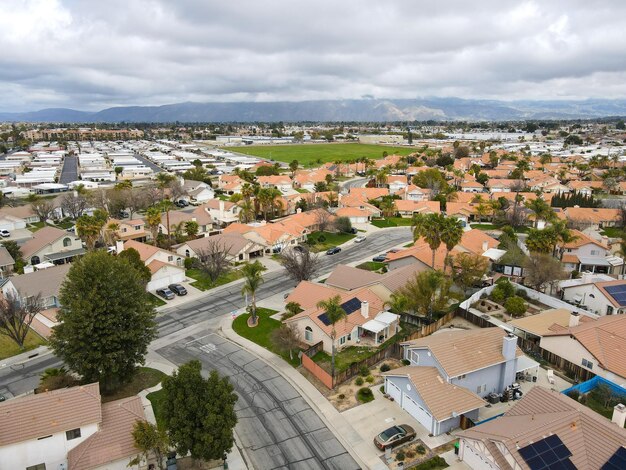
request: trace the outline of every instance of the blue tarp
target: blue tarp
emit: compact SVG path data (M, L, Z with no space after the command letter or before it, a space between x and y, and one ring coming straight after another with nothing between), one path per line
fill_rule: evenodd
M575 390L582 394L587 393L594 389L600 385L605 385L609 387L613 393L622 396L626 396L626 389L610 381L599 376L596 376L589 380L573 386L567 389L562 391L563 394L567 394L571 391Z

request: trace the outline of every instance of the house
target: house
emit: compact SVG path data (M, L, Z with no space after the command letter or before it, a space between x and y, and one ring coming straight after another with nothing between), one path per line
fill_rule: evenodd
M61 307L58 298L60 289L70 268L70 264L64 264L9 277L5 281L1 287L2 292L4 296L14 295L23 298L33 297L40 294L44 309Z
M311 192L315 192L315 183L325 183L327 176L333 177L332 172L324 168L320 168L315 170L300 170L295 173L293 181L293 187L298 188L305 189Z
M572 320L566 327L554 328L542 336L539 346L549 353L551 361L563 369L571 371L582 380L586 380L595 374L622 386L626 386L626 362L624 358L626 354L626 315L605 316L589 321L579 321L585 316L579 315L572 315Z
M558 247L558 253L565 269L569 272L575 271L582 272L588 271L594 273L611 274L615 275L622 274L624 263L622 258L612 255L608 246L603 242L596 240L577 230L572 229L570 232L574 238L573 241L564 244Z
M151 272L151 280L147 283L146 290L153 291L167 286L171 284L180 283L185 280L185 271L183 261L183 257L175 253L150 245L132 240L124 242L117 242L116 247L118 252L132 248L138 252L141 259Z
M621 210L608 208L591 208L569 207L563 209L555 208L555 213L560 219L568 221L568 225L580 229L591 227L598 229L601 228L617 226L621 221Z
M480 193L484 192L485 189L483 185L474 180L467 180L462 182L460 187L461 191L471 193Z
M261 176L257 177L257 181L262 188L274 188L284 193L292 191L292 185L293 183L291 179L288 175L271 175L267 176Z
M458 458L474 470L544 469L612 469L623 468L626 461L626 431L622 428L626 410L618 409L613 419L621 422L619 426L560 392L541 387L534 387L519 401L502 416L466 430L460 433Z
M39 222L40 220L39 216L34 212L30 204L20 206L12 207L4 207L0 209L0 213L3 217L7 215L22 220L26 224L33 224ZM24 228L22 227L16 226L15 228Z
M391 175L387 177L387 184L389 188L389 193L396 193L403 190L409 186L408 181L406 175Z
M0 229L3 230L13 231L19 229L26 229L26 223L24 219L6 213L0 212Z
M239 220L238 215L239 215L240 207L236 204L232 202L219 199L213 199L199 207L207 211L211 217L211 220L224 227L231 223L235 222Z
M106 225L107 227L112 226L116 226L115 235L118 240L135 240L143 242L152 235L146 230L144 219L140 219L120 220L111 218Z
M214 198L215 194L214 190L206 183L200 181L190 180L184 180L183 184L183 188L187 194L187 198L192 204L197 205L202 204Z
M357 289L365 286L374 284L381 281L384 275L370 271L346 265L340 264L335 267L331 273L326 279L324 283L327 287L328 286L346 291Z
M231 258L232 262L246 262L255 257L263 256L264 246L255 243L239 233L234 232L220 234L208 237L203 237L193 240L188 241L175 247L176 253L187 258L194 257L198 257L204 252L210 253L211 250L218 248L226 251Z
M562 299L575 305L585 308L591 312L598 315L610 315L626 313L626 280L605 280L596 282L592 275L584 273L582 278L573 282L562 281L559 285Z
M337 217L346 217L350 219L351 224L365 224L371 220L372 213L364 208L354 207L341 207L334 212Z
M426 201L404 200L395 200L394 202L397 213L399 213L401 217L411 217L416 214L421 214L440 213L440 201Z
M432 192L428 189L424 189L412 184L408 184L405 188L398 191L393 194L400 196L403 200L422 201L429 201Z
M286 299L287 303L293 301L299 303L305 310L283 322L289 325L293 325L300 333L302 339L305 344L312 345L322 342L324 351L331 353L333 348L332 331L336 333L334 344L336 351L349 346L378 346L396 334L399 330L399 316L385 310L383 301L372 291L366 288L348 292L344 292L330 287L319 288L307 281L303 281L298 286ZM317 302L331 298L339 294L341 306L346 313L345 319L333 325L329 322L325 311L317 307Z
M486 403L481 399L494 392L500 393L514 382L518 368L518 358L524 355L517 345L517 337L499 328L483 328L485 329L441 332L426 337L402 343L404 359L410 361L408 366L385 373L385 392L435 436L459 427L462 416L475 420L478 416L478 410Z
M102 470L124 469L138 453L132 435L134 423L145 420L141 399L136 396L102 404L98 383L85 385L24 396L0 403L0 467L9 469L43 470L47 469ZM129 468L138 469L137 465Z
M14 269L15 261L8 251L5 246L0 246L0 278L4 278L8 276L12 273Z
M584 196L591 196L595 192L600 192L603 188L603 181L582 181L577 179L568 182L566 186L572 191L573 191Z
M81 239L74 234L51 226L46 226L33 233L33 237L24 244L21 248L22 256L26 263L33 265L47 262L51 262L55 264L63 264L71 261L76 256L84 254L86 251L82 243Z
M170 211L169 214L165 213L161 215L161 222L159 225L159 232L165 234L181 232L180 233L186 234L186 224L189 222L195 222L198 226L198 230L197 235L201 236L212 231L213 225L211 216L204 206L200 206L191 210L184 210ZM169 219L169 230L168 227L168 217Z

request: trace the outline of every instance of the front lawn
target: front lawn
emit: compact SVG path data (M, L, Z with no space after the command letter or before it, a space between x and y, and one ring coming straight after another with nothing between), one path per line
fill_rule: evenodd
M335 358L335 369L336 373L341 372L349 368L352 363L361 361L375 354L378 350L377 348L373 348L362 346L350 346L336 353ZM331 356L327 353L323 351L320 351L312 357L312 360L325 369L330 371L331 367Z
M42 222L35 222L37 223L32 223L28 224L27 228L32 232L35 232L46 226L46 223Z
M601 234L610 238L621 238L622 236L625 232L621 228L615 227L607 227L603 229L602 228Z
M295 188L295 190L299 193L305 194L310 193L307 189L299 188Z
M238 315L232 323L232 327L235 332L241 336L269 350L278 355L295 367L299 366L300 362L297 349L293 351L293 359L290 359L288 352L282 353L276 348L271 339L272 332L277 329L282 325L281 321L269 318L278 311L264 308L257 308L258 325L252 328L248 326L247 321L250 316L248 313Z
M311 251L318 252L325 251L332 247L342 245L356 236L354 234L346 233L320 232L313 232L307 236L307 242L311 247ZM323 239L320 241L320 236Z
M470 225L472 229L485 230L499 230L501 227L497 225L493 224L483 223L477 223L473 224L470 224Z
M186 276L196 280L190 284L202 291L208 290L234 281L242 278L242 272L238 269L231 270L225 274L223 274L214 282L204 273L198 269L193 268L186 271Z
M378 271L382 269L385 265L385 263L379 262L367 261L369 262L366 262L356 266L357 268L370 271Z
M412 218L392 217L380 219L375 219L371 221L371 224L379 228L387 228L405 226L411 226L413 221Z
M166 305L168 303L161 298L151 293L147 293L147 300L154 308Z
M162 381L166 376L166 374L158 370L141 366L130 381L111 394L103 395L102 400L104 402L108 402L136 395L143 390L149 388L153 387Z
M0 335L0 359L4 359L10 357L29 351L46 344L45 340L32 330L29 330L25 339L24 345L24 349L20 349L14 341L7 336L3 335Z
M147 394L146 398L151 402L154 414L159 428L163 428L164 424L162 414L163 404L165 400L165 393L163 389Z

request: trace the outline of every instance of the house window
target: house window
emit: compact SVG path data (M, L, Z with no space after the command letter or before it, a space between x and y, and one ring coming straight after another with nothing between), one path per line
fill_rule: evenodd
M135 228L133 229L138 231L142 228L141 227L140 225L135 225L134 227Z
M339 344L342 345L346 343L346 338L347 337L343 336L341 338L340 336Z
M419 355L417 351L411 351L411 355L410 360L413 365L418 365L419 363Z
M45 463L35 465L26 467L26 470L46 470L46 466Z
M483 393L486 391L486 384L482 384L484 385L479 385L476 390L477 395L478 394Z
M80 438L81 436L81 432L80 428L77 428L72 430L66 431L66 438L68 441L76 438Z
M307 326L305 329L305 340L309 342L312 342L313 340L313 335L312 328Z
M126 233L127 232L127 228L125 227L124 226L121 230L122 233Z
M70 238L67 237L63 239L63 245L64 247L68 247L70 246L72 242Z
M459 375L458 379L461 380L466 378L466 374L464 374L460 376Z
M190 256L190 251L191 250L187 249L185 251L185 255L188 259Z
M592 362L585 359L582 359L582 363L583 367L585 367L589 369L591 369L593 368L593 364Z
M614 311L614 308L611 306L607 306L606 310L606 314L609 315L613 315Z
M598 254L598 250L591 250L591 256L597 256Z
M171 254L169 257L168 255L168 260L169 262L173 261L173 257Z

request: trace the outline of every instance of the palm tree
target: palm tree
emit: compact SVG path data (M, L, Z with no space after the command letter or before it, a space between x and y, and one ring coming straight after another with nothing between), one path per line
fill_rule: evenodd
M334 380L335 362L335 346L336 332L335 325L338 321L347 317L347 314L341 305L341 296L336 295L328 299L319 301L316 306L319 310L324 310L329 323L332 325L331 338L331 375Z
M446 254L445 259L448 261L450 251L461 241L464 231L462 223L460 220L454 217L451 217L443 219L441 234L441 240L446 247ZM446 267L444 263L444 274Z
M541 198L537 197L537 198L525 202L525 207L529 209L534 212L535 216L535 220L534 227L537 227L540 219L542 220L549 221L554 219L555 215L554 211L550 205Z
M244 200L240 202L239 207L240 205L240 210L238 216L239 221L242 223L247 223L251 222L254 218L254 204L249 200Z
M148 227L151 232L155 245L158 236L159 226L161 222L161 212L158 207L155 206L150 208L146 211L146 215L145 219Z
M168 199L163 199L165 200L161 201L160 205L162 209L166 214L166 220L167 224L166 225L168 228L168 249L171 244L171 239L170 218L170 211L173 207L173 203Z
M241 270L244 278L244 283L241 292L243 296L250 295L251 297L250 309L251 319L251 325L256 325L257 321L256 308L256 292L264 281L262 276L262 272L265 268L258 260L253 263L246 263Z
M405 312L408 308L408 301L407 297L397 292L391 294L388 301L383 304L395 313L400 314Z
M118 237L117 236L117 231L119 230L120 226L117 222L112 222L108 224L106 228L105 237L107 244L112 245L114 244Z
M414 217L413 229L414 235L414 240L421 238L423 238L432 250L432 262L431 267L435 270L435 259L436 251L442 243L441 234L446 218L443 214L432 213L427 215L419 214Z
M389 196L383 196L382 200L380 203L380 207L379 207L383 215L383 217L390 217L393 215L395 208L395 203L393 197Z
M164 196L165 190L175 178L175 176L168 173L162 171L162 172L157 173L156 178L157 182L157 186L161 191L161 197L163 200Z
M384 187L388 181L388 177L389 173L387 169L383 168L376 172L375 176L377 187Z

